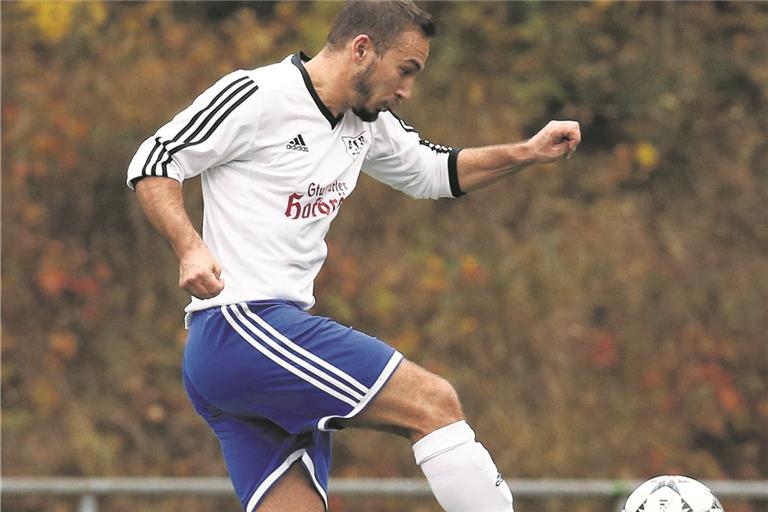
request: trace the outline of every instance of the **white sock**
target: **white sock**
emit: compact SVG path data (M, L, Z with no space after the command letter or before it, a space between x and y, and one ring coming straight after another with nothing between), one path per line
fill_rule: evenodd
M475 433L465 421L459 421L432 432L413 445L416 462L421 468L436 499L446 512L513 512L513 500L510 490L499 473L490 455L483 445L475 441Z

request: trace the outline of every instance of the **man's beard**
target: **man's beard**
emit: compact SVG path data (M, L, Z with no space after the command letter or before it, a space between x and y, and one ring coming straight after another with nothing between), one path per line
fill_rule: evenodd
M375 63L372 62L369 66L354 77L353 87L358 96L357 106L352 108L353 112L364 122L373 122L378 118L379 110L372 110L365 106L372 95L372 88L369 79L374 70Z

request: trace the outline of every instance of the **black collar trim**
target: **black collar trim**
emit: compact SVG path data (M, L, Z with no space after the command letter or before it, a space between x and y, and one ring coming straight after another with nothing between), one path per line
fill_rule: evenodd
M343 114L336 118L322 101L318 95L309 75L303 64L311 59L307 55L302 52L298 52L292 56L291 61L298 69L302 76L309 93L315 102L318 108L328 121L333 129L340 122L343 117Z

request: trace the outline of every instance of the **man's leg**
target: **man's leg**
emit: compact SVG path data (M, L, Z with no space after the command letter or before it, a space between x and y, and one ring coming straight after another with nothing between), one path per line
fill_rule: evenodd
M379 393L362 413L350 419L340 420L341 424L348 427L369 428L385 430L407 437L414 443L435 430L464 419L458 396L452 386L444 379L403 358L399 366Z
M444 379L405 359L367 409L357 417L342 421L343 426L388 430L409 437L412 443L417 464L421 467L437 500L447 512L512 512L512 496L486 449L476 441L474 432L464 420L458 396L452 386Z
M310 481L301 463L297 461L291 467L268 492L260 505L256 508L256 512L284 512L291 511L314 512L324 512L325 508L323 501Z

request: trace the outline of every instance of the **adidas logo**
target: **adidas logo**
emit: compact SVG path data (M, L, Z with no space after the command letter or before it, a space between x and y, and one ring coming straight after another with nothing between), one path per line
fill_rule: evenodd
M298 134L293 140L286 144L286 149L306 152L310 151L304 140L301 134Z

